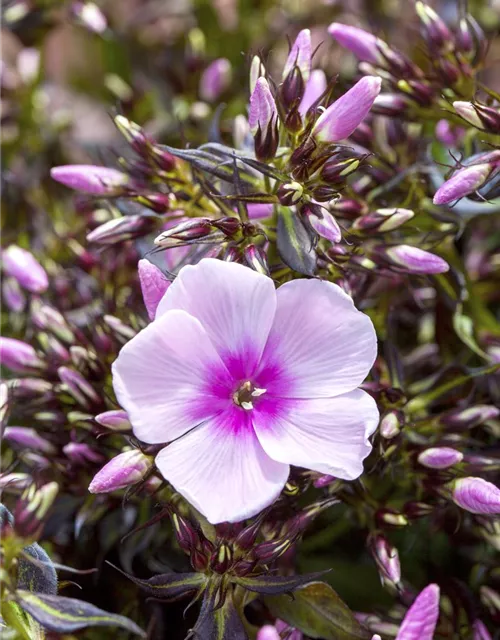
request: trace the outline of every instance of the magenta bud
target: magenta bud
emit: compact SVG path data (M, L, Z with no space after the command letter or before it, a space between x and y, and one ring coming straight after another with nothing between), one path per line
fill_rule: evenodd
M8 383L9 389L12 394L12 397L18 400L35 398L41 396L52 395L53 387L52 383L38 378L22 378L20 379L9 379Z
M324 71L320 69L314 69L311 73L306 85L303 97L298 108L299 112L304 117L308 111L319 99L324 93L327 87L327 80Z
M468 166L457 171L449 179L444 182L434 195L433 202L438 205L448 204L476 191L486 182L496 167L500 165L500 150L497 157L492 155L491 162L485 162Z
M366 214L353 222L352 229L364 231L384 232L388 232L398 228L415 216L412 210L400 208L389 208L387 209L379 209L374 212Z
M391 545L385 537L379 534L370 537L368 541L368 545L377 565L382 581L396 586L401 580L401 569L399 557L397 549Z
M99 226L87 235L87 241L105 245L109 245L113 244L145 235L151 231L157 222L152 216L136 214L112 219Z
M323 488L330 485L338 480L335 476L334 476L326 474L320 476L313 481L313 486L316 488Z
M431 584L422 590L408 610L405 616L397 634L396 640L433 640L435 628L436 628L439 615L439 604L440 590L437 584Z
M28 373L38 371L44 368L45 364L38 356L34 348L30 345L17 339L2 337L0 339L0 364L13 371L19 373Z
M103 456L84 443L71 442L63 447L63 453L73 462L83 466L89 463L102 463L104 459Z
M199 91L200 97L205 101L211 103L216 101L227 89L231 83L232 73L231 63L226 58L221 58L214 61L206 68L201 77Z
M54 445L38 434L35 429L32 428L12 426L14 427L8 427L4 430L3 437L10 442L37 451L52 455L56 453L56 449Z
M59 491L59 486L57 482L50 482L38 488L33 483L24 491L21 497L17 502L14 512L14 529L18 535L28 538L37 539L41 533L45 519Z
M439 49L445 49L452 50L454 43L454 38L451 32L445 23L431 7L424 2L418 1L415 5L416 11L422 23L425 36L429 44Z
M425 467L432 469L446 469L456 464L460 463L463 459L463 454L455 449L448 447L432 447L421 452L418 456L418 462Z
M38 298L32 302L31 313L32 319L35 325L40 329L51 332L64 342L71 343L74 339L74 335L66 320L60 311L42 302Z
M305 84L309 79L311 71L312 48L311 41L311 33L309 29L305 29L300 31L291 49L284 67L282 75L282 79L285 80L290 73L292 72L294 67L298 68Z
M17 280L21 287L33 293L42 293L46 291L49 283L47 273L30 252L21 248L16 245L11 245L2 252L2 263L4 272Z
M90 405L88 401L98 403L101 399L90 383L78 372L66 366L62 366L58 368L58 374L61 381L64 385L66 389L73 397L77 402L86 407Z
M252 243L246 246L243 251L243 256L248 266L258 272L269 276L270 273L265 250L261 247Z
M477 405L463 410L455 410L441 417L441 422L450 428L459 429L470 429L482 424L487 421L497 418L500 414L500 409L492 405Z
M339 226L333 215L329 211L318 205L305 205L301 210L301 214L309 225L317 234L333 243L341 242L341 231Z
M377 37L361 28L333 22L328 28L328 32L340 45L353 53L359 60L369 62L376 65L384 65L384 58L380 51L380 41Z
M106 493L125 488L140 482L152 467L152 458L144 455L142 452L136 449L131 449L120 454L109 461L94 477L89 486L89 492L94 493Z
M161 247L168 248L186 242L207 238L212 232L212 221L207 218L193 218L179 224L163 232L154 239L154 244Z
M138 269L139 277L143 298L148 314L150 320L154 319L157 307L160 301L167 290L171 283L162 272L159 268L146 259L141 259L138 264Z
M311 134L319 141L327 143L336 142L347 138L367 116L376 98L380 92L381 84L381 79L374 76L366 76L361 79L348 91L326 109L316 122Z
M55 181L59 182L72 189L97 196L115 196L120 195L126 192L126 186L129 182L129 177L124 173L115 169L106 167L91 165L64 165L52 168L50 172L51 176Z
M266 625L261 627L257 633L256 640L281 640L281 636L275 626L270 625Z
M132 427L127 414L124 410L109 410L94 417L97 423L111 430L123 432L130 431Z
M473 633L472 640L492 640L492 637L484 623L480 619L476 619L472 625L472 629Z
M452 493L451 496L453 501L462 508L472 513L481 514L500 514L500 489L491 483L476 477L467 477L456 480L449 485Z
M397 245L392 247L383 247L380 255L385 258L393 265L402 269L407 272L417 274L435 274L447 272L449 270L449 266L447 262L439 256L410 245Z
M24 310L26 303L26 297L21 288L18 281L14 278L8 277L3 279L2 284L2 292L4 301L7 308L12 312L19 313Z
M277 110L275 101L266 78L260 77L257 81L255 88L250 98L248 121L251 133L254 137L255 151L258 159L264 161L274 157L279 143L279 136L278 127L279 123Z

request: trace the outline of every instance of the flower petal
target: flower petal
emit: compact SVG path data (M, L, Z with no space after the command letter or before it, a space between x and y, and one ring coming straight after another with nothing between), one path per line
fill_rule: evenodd
M276 396L295 398L307 398L330 397L353 390L365 379L373 364L377 353L377 344L375 331L369 317L355 308L352 299L335 284L317 280L298 280L284 284L278 289L276 315L263 356L259 384Z
M276 304L276 292L271 279L240 264L225 262L215 259L204 259L194 267L190 265L183 268L159 304L156 314L157 318L171 309L183 309L200 321L221 356L236 379L251 376L263 352L275 314Z
M251 426L247 412L236 407L223 412L162 450L156 457L156 464L163 475L185 498L213 524L226 521L237 522L257 514L277 498L288 478L289 467L269 458L262 448Z
M127 411L135 436L144 442L155 444L173 440L220 411L225 388L229 397L231 385L227 371L200 322L182 310L172 310L151 323L123 347L112 367L114 388L119 404Z
M363 391L358 389L333 398L327 398L296 400L286 400L279 403L262 401L252 413L252 421L259 440L267 454L275 460L352 481L363 473L363 461L369 454L372 448L368 438L374 431L378 424L379 416L375 400Z

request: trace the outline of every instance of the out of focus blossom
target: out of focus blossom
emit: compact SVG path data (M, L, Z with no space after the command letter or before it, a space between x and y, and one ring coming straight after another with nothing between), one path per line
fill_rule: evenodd
M67 165L55 167L51 169L51 177L55 180L72 189L86 193L99 196L111 196L123 193L124 187L129 183L129 177L120 171L111 168L92 165Z
M421 452L418 457L418 462L423 466L434 469L445 469L462 461L463 457L462 453L450 447L432 447Z
M212 62L203 73L201 79L199 92L202 99L211 103L218 99L224 91L226 91L230 84L232 75L230 61L224 58L220 58Z
M4 366L13 371L21 373L27 373L39 370L43 368L44 364L33 347L26 343L19 340L2 336L0 339L0 363Z
M11 245L2 252L2 264L4 272L16 279L23 288L30 292L39 294L47 290L49 283L47 273L30 252L15 245Z

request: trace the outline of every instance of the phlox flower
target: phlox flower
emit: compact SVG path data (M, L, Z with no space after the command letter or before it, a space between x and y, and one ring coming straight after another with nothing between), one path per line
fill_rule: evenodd
M277 499L288 478L290 464L351 481L363 473L363 460L372 449L368 439L379 421L375 401L357 386L365 379L376 357L376 336L370 318L355 308L352 299L335 284L317 280L298 280L286 283L276 290L271 279L239 264L207 258L194 266L185 266L167 289L156 310L155 319L123 347L113 366L113 383L119 404L127 411L136 438L148 444L169 443L157 454L155 463L166 480L212 523L241 520L254 515Z

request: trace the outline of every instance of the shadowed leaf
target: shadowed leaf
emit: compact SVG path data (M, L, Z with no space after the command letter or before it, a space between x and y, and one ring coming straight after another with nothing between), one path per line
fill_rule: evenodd
M301 576L290 576L264 575L252 578L247 577L239 578L233 578L233 582L241 586L247 590L268 595L275 595L289 593L300 587L317 579L326 572L323 571Z
M16 590L16 598L19 606L45 628L60 633L69 633L92 626L118 626L130 632L145 638L146 634L132 621L126 617L106 612L89 603L75 599L53 595L37 594L22 590Z
M203 574L199 573L186 573L182 574L170 573L156 575L148 579L141 579L124 572L116 566L111 565L149 595L164 601L173 601L181 598L186 595L194 593L204 588L208 581L207 577Z
M302 274L312 276L314 273L316 265L316 252L315 252L312 239L298 215L294 210L284 207L280 207L279 211L277 229L277 247L280 255L284 263L292 269Z
M202 605L199 618L192 632L192 636L197 640L249 640L241 619L232 601L231 597L227 597L222 605L216 608L215 601L217 597L217 590L206 592Z
M269 596L264 597L265 604L273 615L287 622L312 638L326 640L362 640L372 637L359 624L350 610L331 587L325 583L319 582L313 582L302 588L296 590L291 598L287 595Z

